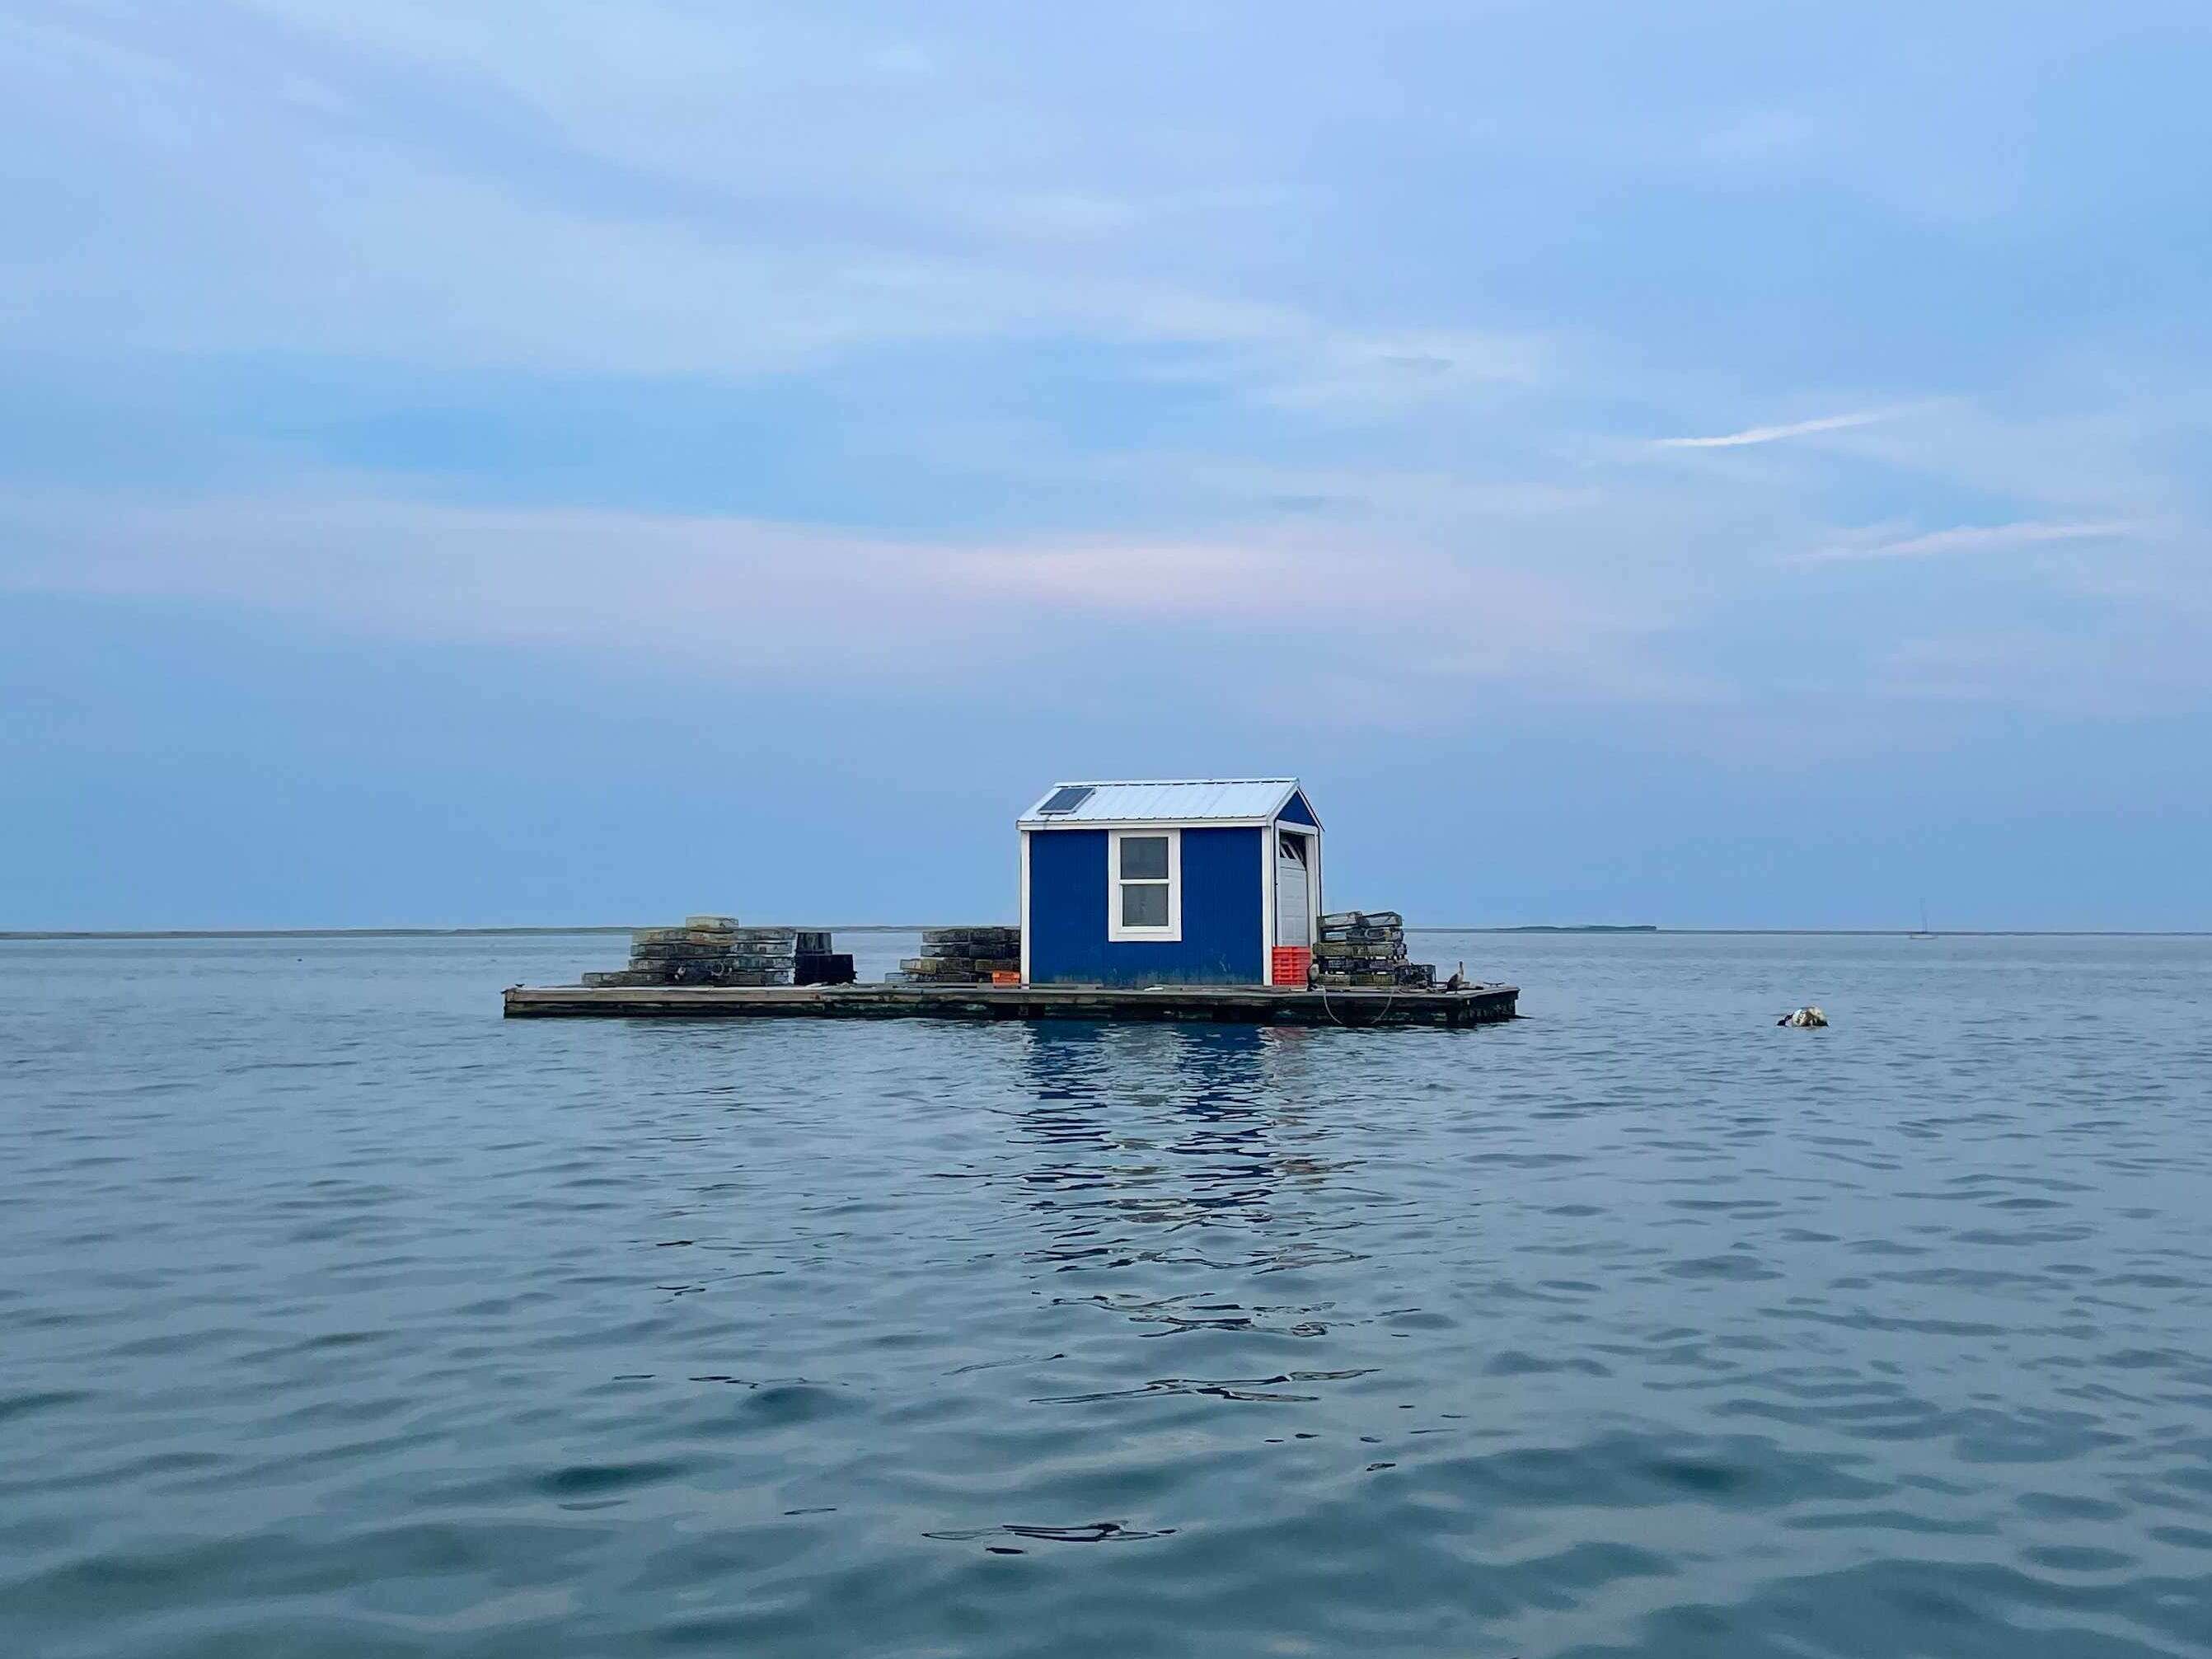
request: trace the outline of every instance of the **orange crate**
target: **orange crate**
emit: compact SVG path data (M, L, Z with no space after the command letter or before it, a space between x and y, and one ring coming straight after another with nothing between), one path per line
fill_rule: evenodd
M1307 947L1277 946L1273 949L1269 984L1277 987L1304 988L1309 984L1311 951Z

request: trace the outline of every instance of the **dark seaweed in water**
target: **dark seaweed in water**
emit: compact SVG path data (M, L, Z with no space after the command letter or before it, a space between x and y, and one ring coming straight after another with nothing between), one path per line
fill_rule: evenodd
M1261 1655L2041 1659L2212 1652L2212 1030L2200 1017L2212 942L2158 941L1413 936L1419 953L1522 984L1524 1021L1478 1030L501 1021L498 987L568 980L605 957L602 938L0 945L0 1655L82 1659L283 1655L592 1659L663 1654ZM1775 1012L1814 997L1837 1019L1818 1041L1780 1041ZM870 978L917 951L917 938L854 934Z

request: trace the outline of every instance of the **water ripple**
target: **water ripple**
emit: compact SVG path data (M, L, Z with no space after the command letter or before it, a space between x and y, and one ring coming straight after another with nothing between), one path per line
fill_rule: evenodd
M0 1653L78 1659L289 1653L594 1659L669 1652L1468 1656L2044 1659L2212 1654L2212 1046L2198 1016L2212 953L2204 941L1729 939L1440 939L1430 952L1517 976L1536 1019L1483 1032L500 1023L495 989L595 964L604 939L0 945ZM1811 1035L1771 1025L1811 987L1838 1023ZM912 942L861 935L879 970Z

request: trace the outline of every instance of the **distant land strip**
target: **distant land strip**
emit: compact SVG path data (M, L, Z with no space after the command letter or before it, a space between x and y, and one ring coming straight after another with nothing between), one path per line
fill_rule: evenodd
M562 927L415 927L272 929L66 930L0 930L0 941L200 940L247 939L489 938L629 933L647 927L668 925L665 923L601 924ZM939 924L916 924L911 927L892 924L852 924L819 930L855 933L914 933Z
M1662 935L1678 937L2057 938L2111 938L2184 939L2212 937L2212 929L2039 928L1944 928L1929 931L1907 927L1661 927L1655 924L1468 926L1408 923L1407 933L1501 935ZM543 927L413 927L270 929L58 930L0 930L0 942L514 938L627 934L643 923ZM949 923L842 924L818 929L839 933L909 933ZM765 924L810 927L811 924Z

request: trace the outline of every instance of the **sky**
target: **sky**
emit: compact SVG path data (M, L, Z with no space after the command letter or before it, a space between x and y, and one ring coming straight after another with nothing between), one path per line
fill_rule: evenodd
M2212 923L2212 12L2188 3L1449 3L916 7L434 0L0 1L0 929L622 923L708 911L817 923L1012 919L1016 814L1058 779L1297 775L1328 828L1328 898L1440 924L1913 927L2210 928Z

